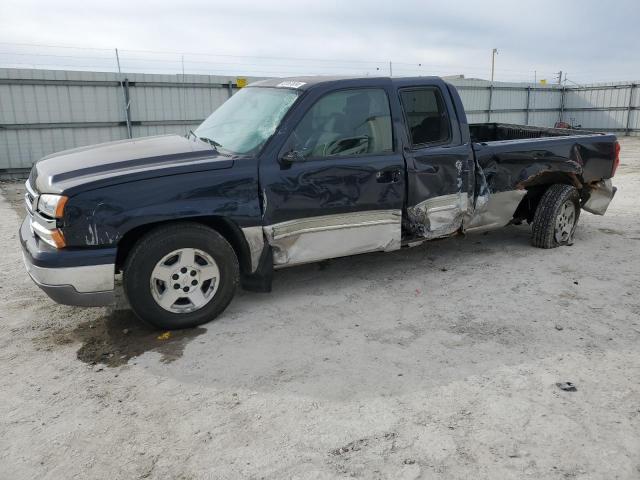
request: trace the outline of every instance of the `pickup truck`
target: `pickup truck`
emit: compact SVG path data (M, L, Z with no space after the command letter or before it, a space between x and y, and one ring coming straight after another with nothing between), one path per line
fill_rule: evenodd
M571 245L581 209L603 216L616 191L611 182L619 162L619 145L614 135L496 123L469 124L455 87L437 77L383 78L303 77L260 81L238 91L188 136L168 135L117 141L59 152L35 163L26 185L26 217L19 232L27 271L39 287L58 303L97 307L113 302L116 275L122 274L122 286L131 307L142 320L164 329L191 327L212 320L227 307L239 285L251 291L270 291L275 269L344 256L413 247L432 239L527 222L532 225L532 245L543 248Z

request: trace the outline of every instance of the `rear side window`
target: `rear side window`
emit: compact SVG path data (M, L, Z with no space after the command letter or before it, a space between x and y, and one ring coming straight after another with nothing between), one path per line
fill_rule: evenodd
M405 113L413 146L428 144L441 143L447 143L450 139L450 123L442 95L438 89L434 87L427 87L419 89L405 90L400 93L402 103Z
M293 150L305 159L319 159L338 156L374 155L392 151L392 130L390 110L386 92L381 89L350 89L327 94L318 100L306 114L293 132L291 142Z

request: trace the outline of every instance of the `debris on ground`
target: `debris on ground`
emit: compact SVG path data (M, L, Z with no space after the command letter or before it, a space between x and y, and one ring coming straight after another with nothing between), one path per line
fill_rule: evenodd
M555 384L557 387L564 391L571 392L575 392L577 391L577 387L571 382L560 382Z

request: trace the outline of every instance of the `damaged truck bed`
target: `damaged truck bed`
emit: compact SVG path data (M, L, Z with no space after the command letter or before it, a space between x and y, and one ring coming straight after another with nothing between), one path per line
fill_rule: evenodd
M389 251L468 231L496 228L525 221L532 224L532 244L543 249L571 244L581 210L603 215L616 191L611 182L618 164L619 146L615 136L591 132L491 123L469 125L456 88L437 77L399 78L352 78L304 77L261 81L239 91L185 138L173 135L126 140L61 152L37 161L27 183L27 217L20 232L26 266L34 281L57 302L79 305L102 305L113 300L114 274L123 272L124 290L136 314L161 328L177 328L205 323L221 313L232 298L238 281L245 289L269 291L274 269L341 256L377 251Z

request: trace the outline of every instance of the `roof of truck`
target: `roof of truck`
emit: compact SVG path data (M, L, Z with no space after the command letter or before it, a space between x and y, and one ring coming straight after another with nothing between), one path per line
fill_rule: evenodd
M252 83L250 86L271 87L290 88L303 90L307 90L318 85L333 83L357 83L357 81L367 81L367 83L376 83L383 84L389 82L404 86L414 84L418 85L426 80L433 81L434 79L441 80L439 77L430 76L414 77L368 77L346 76L305 76L278 78L273 78Z

